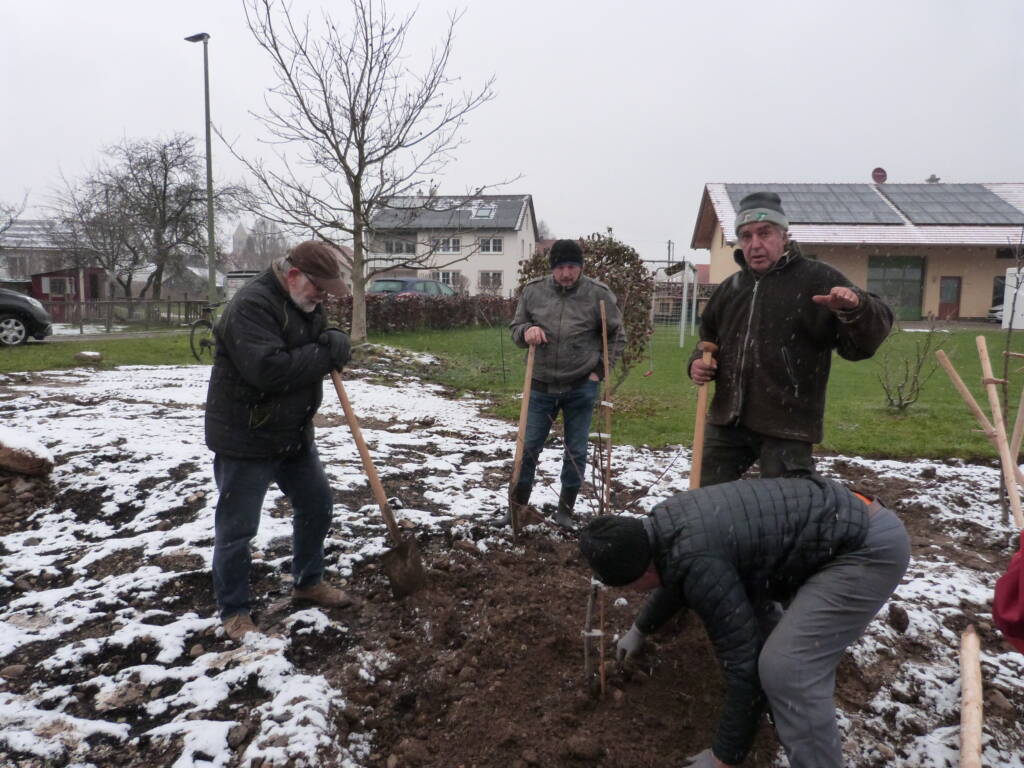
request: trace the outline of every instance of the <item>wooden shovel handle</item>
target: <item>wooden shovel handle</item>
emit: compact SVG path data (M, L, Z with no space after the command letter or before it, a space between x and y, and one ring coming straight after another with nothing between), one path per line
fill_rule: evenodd
M700 384L698 390L698 396L697 401L689 488L692 490L700 487L700 477L702 469L703 449L708 395L708 389L706 384ZM714 355L718 350L718 346L711 341L701 341L698 346L702 353L702 359L705 364L710 365Z
M509 492L511 497L512 491L518 483L520 475L525 443L525 437L528 415L529 404L532 386L532 375L534 367L536 345L530 344L528 351L521 405L513 469Z
M401 535L378 474L373 463L358 421L353 411L340 375L337 371L330 371L332 381L337 392L344 414L360 455L365 473L368 479L374 496L386 523L390 535L395 545L401 543Z

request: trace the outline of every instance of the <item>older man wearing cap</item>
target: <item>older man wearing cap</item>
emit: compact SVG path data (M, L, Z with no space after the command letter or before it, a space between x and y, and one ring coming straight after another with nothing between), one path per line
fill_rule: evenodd
M834 267L804 257L788 233L789 223L777 193L756 192L741 199L736 218L738 247L733 256L741 269L721 283L713 293L701 317L700 339L718 345L717 359L706 365L699 344L688 364L689 375L698 386L717 381L705 434L701 487L737 479L757 460L762 477L794 476L813 472L812 445L821 441L826 391L833 349L850 361L870 358L889 334L893 320L892 310L878 297L855 286Z
M327 294L341 296L347 293L334 249L322 242L304 241L237 292L215 328L216 354L209 384L205 422L206 445L214 452L214 475L220 493L216 508L213 571L214 589L226 636L237 641L257 629L252 619L249 587L250 541L257 534L264 497L271 483L276 482L293 506L293 553L292 557L293 598L328 607L343 607L351 602L344 592L323 582L323 543L330 524L333 505L332 492L315 447L312 420L322 400L322 380L332 370L340 370L349 359L349 336L337 329L328 327L321 303Z
M617 655L624 660L642 651L646 638L680 610L691 608L703 623L726 681L724 703L710 747L682 764L694 768L719 768L741 764L754 742L765 705L769 705L791 768L838 768L844 763L833 698L837 666L846 648L857 640L900 582L909 561L909 540L901 520L881 503L814 475L810 477L740 480L675 495L655 506L646 517L608 516L597 518L581 532L580 549L598 578L606 584L653 592L628 632L617 641ZM787 606L780 619L764 612L776 600Z
M605 301L610 365L616 362L625 345L625 336L615 296L605 284L583 275L583 253L578 241L563 239L555 242L548 253L552 274L532 280L523 288L511 326L512 341L520 347L536 346L535 359L521 471L517 485L511 490L511 503L524 507L528 504L534 482L537 462L544 443L559 412L563 415L565 448L561 473L561 486L555 522L566 529L574 529L573 509L583 480L587 457L587 442L592 414L604 368L600 302Z

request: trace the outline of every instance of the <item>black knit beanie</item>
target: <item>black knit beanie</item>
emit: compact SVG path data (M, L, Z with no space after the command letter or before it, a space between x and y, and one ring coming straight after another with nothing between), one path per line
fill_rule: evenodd
M556 240L549 252L550 267L553 269L561 264L570 263L582 266L583 262L583 253L578 241L566 239Z
M590 523L581 531L579 544L581 552L600 581L609 586L625 586L640 578L647 570L651 562L652 552L647 533L641 520L637 518L620 516L601 516Z
M789 222L783 209L779 195L772 192L755 192L746 196L740 201L735 221L735 228L738 235L741 227L747 224L765 221L776 224L788 230Z

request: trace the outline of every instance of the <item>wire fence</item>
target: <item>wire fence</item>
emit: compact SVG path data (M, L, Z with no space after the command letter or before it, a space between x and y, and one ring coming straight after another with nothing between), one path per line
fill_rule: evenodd
M88 325L102 332L122 332L126 330L151 330L155 328L172 328L186 326L201 317L203 308L207 305L207 301L177 300L110 299L106 300L67 301L51 300L41 302L55 324L66 324L78 326Z

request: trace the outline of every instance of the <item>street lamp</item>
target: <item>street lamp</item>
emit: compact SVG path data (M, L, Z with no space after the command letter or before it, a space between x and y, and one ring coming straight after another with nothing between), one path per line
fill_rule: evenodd
M214 222L212 168L210 101L208 65L208 41L210 37L209 33L202 32L183 38L190 43L203 42L203 48L205 111L206 168L207 172L207 218L208 240L208 300L211 305L216 303L217 296L215 257Z

